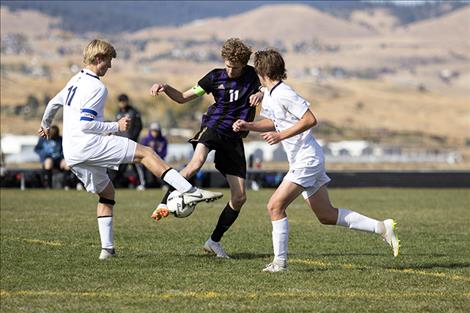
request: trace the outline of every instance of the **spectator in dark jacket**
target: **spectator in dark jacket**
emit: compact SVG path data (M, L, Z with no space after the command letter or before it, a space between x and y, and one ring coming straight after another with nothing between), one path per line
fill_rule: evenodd
M116 114L116 121L120 120L122 117L127 116L130 120L129 126L128 130L124 132L119 132L115 135L126 137L134 141L138 142L139 135L142 129L142 122L140 112L131 105L129 98L126 94L122 94L118 96L119 109ZM123 186L127 187L128 183L128 179L124 176L127 170L129 164L120 164L118 171L114 174L113 182L116 187L121 187ZM135 164L131 164L135 175L138 180L139 190L141 190L145 184L144 174L142 168Z
M150 125L149 130L147 136L142 139L141 142L142 145L150 147L157 153L160 158L164 160L167 154L167 150L168 142L166 138L162 134L160 124L156 122ZM146 179L150 185L159 186L161 185L161 180L158 179L144 168L143 169L145 178L149 178L151 179ZM146 177L150 175L152 177Z
M129 127L127 131L118 133L116 134L130 139L137 142L142 128L142 122L140 112L131 105L128 97L125 93L118 96L119 105L119 109L116 114L116 122L120 119L125 116L129 117L130 119Z
M64 159L62 147L62 136L60 136L60 132L58 126L52 125L50 129L50 135L49 139L43 138L39 138L38 142L33 150L39 155L43 171L43 185L47 188L52 188L52 173L53 169L58 169L62 171L66 170L68 171L69 169Z

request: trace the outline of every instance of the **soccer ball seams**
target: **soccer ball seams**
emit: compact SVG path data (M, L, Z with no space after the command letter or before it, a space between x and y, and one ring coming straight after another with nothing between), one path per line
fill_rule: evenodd
M195 207L194 203L193 205L187 205L184 200L183 194L177 191L173 191L168 198L167 203L168 208L171 214L172 214L176 217L180 218L184 218L190 216L193 212Z

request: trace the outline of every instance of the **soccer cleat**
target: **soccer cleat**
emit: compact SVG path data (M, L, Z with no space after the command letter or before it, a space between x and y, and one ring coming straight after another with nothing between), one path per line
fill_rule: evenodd
M284 260L276 260L271 263L267 264L265 268L261 271L266 272L271 272L271 273L287 271L287 262Z
M151 218L157 221L158 221L163 218L168 217L169 213L169 211L166 204L160 203L154 211L151 216Z
M115 249L113 248L102 248L99 258L101 260L103 260L114 257L116 256Z
M399 255L400 243L400 242L396 233L396 222L392 219L388 219L383 221L385 228L385 232L382 236L385 242L387 242L392 248L394 257L396 257Z
M222 197L223 195L222 193L218 192L212 192L210 191L197 188L195 191L191 192L187 192L182 194L184 202L187 205L194 204L205 201L205 202L209 202L214 201Z
M220 258L230 259L230 257L226 254L221 245L219 242L215 242L210 237L205 243L203 247L203 250L208 253L213 254Z

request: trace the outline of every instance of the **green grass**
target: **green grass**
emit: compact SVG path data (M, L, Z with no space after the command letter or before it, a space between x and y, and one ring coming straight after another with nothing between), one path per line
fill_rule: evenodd
M396 259L378 236L337 227L320 225L300 198L288 208L290 227L289 272L273 274L261 272L262 267L272 259L271 226L264 206L273 190L249 192L247 202L238 220L221 241L233 260L221 260L204 254L200 248L213 229L221 209L227 200L229 190L222 190L225 194L223 199L211 204L200 204L192 216L185 219L168 218L158 223L149 218L152 207L161 196L161 190L134 191L118 189L114 228L118 258L104 261L98 261L100 247L95 212L96 196L84 192L31 190L22 191L2 189L1 195L1 312L304 312L470 312L470 189L330 189L333 203L380 219L392 217L397 219L402 246L401 255Z

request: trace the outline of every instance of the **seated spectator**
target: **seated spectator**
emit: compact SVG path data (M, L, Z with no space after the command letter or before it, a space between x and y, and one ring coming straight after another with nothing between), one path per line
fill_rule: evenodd
M62 147L62 136L60 136L60 132L58 126L52 125L50 129L50 135L49 139L44 138L40 137L38 142L34 149L35 152L39 155L42 166L43 172L42 178L44 187L48 188L52 188L52 173L53 169L57 169L63 171L68 171L69 169L64 159ZM65 175L64 178L65 181Z
M166 138L162 134L160 124L156 122L150 125L149 130L147 136L142 139L141 142L142 145L150 147L155 151L160 158L164 160L167 154L167 150L168 142ZM159 180L144 168L145 177L151 175L149 182L149 185L160 186L162 182Z
M116 121L117 121L126 116L130 119L129 127L127 131L115 133L116 135L128 138L136 142L137 142L142 128L142 121L140 113L134 106L130 104L130 98L125 94L120 94L117 99L119 103L119 107L116 113ZM138 190L143 190L145 185L145 181L143 169L145 167L134 164L130 164L135 175L136 176L130 176L126 175L129 164L121 164L117 171L112 171L109 173L115 187L128 187L134 185L138 185Z

